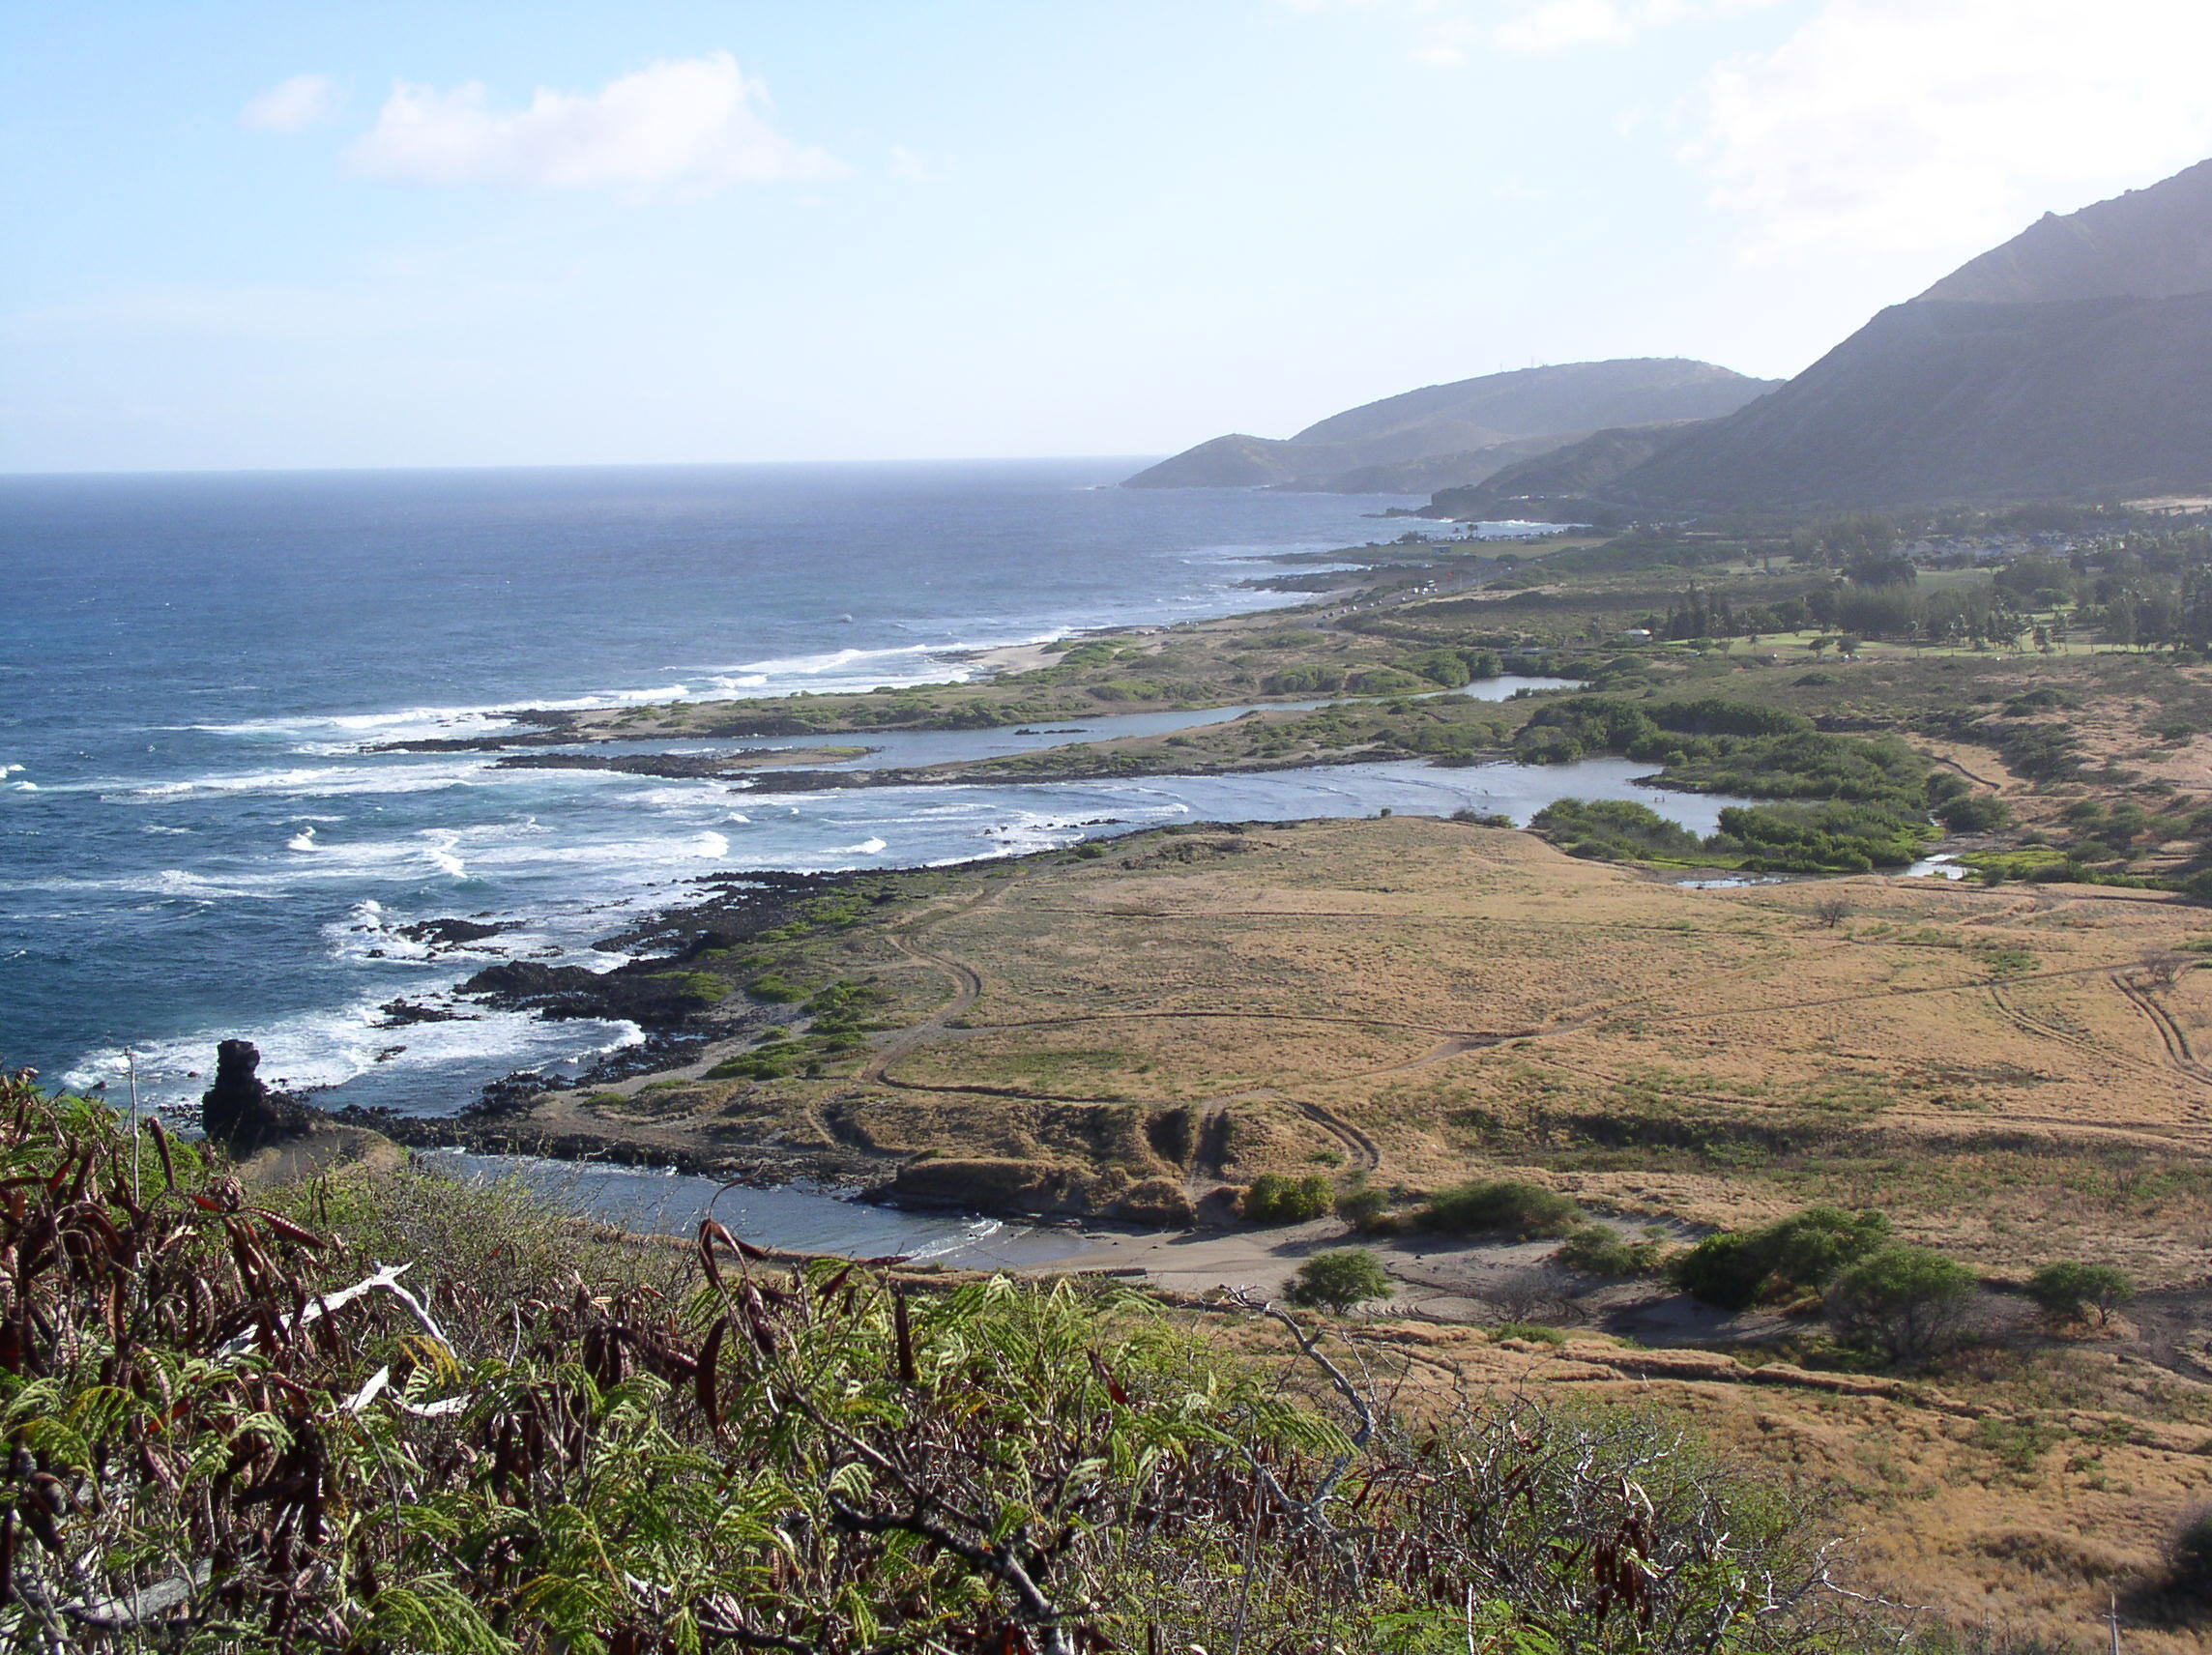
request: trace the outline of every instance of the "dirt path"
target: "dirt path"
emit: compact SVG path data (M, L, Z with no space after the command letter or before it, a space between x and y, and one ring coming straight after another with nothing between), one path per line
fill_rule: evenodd
M2006 983L1994 981L1987 985L1987 998L2004 1019L2022 1031L2089 1057L2102 1058L2146 1073L2163 1074L2162 1066L2128 1053L2109 1050L2083 1035L2077 1034L2027 1011L2006 993Z
M978 1002L986 986L981 973L956 956L917 945L914 936L946 920L1001 899L1007 886L988 886L967 901L949 909L923 915L905 924L892 927L885 934L894 948L917 963L941 971L955 981L953 1000L920 1023L884 1037L856 1078L864 1083L899 1085L886 1075L887 1066L924 1042L947 1032L950 1022L966 1013Z
M2154 1025L2173 1071L2200 1084L2212 1085L2212 1071L2197 1060L2184 1031L2172 1016L2151 992L2129 980L2123 973L2115 972L2110 979L2119 992Z

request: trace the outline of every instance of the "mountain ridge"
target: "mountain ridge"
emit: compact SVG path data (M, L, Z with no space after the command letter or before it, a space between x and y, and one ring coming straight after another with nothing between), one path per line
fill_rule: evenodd
M1478 488L1440 491L1427 510L1434 515L1499 514L1507 502L1579 498L1627 509L1877 508L1913 505L2124 496L2212 487L2212 160L2063 217L2049 215L1908 300L1886 307L1800 374L1753 403L1676 433L1632 463L1637 446L1609 431L1498 472Z
M1277 486L1348 492L1393 491L1389 468L1441 464L1456 482L1473 482L1528 455L1526 444L1556 438L1560 444L1598 428L1712 417L1737 408L1773 386L1710 363L1679 358L1643 358L1554 364L1418 388L1332 415L1283 440L1233 433L1199 444L1123 480L1129 487ZM1424 480L1409 492L1436 485Z

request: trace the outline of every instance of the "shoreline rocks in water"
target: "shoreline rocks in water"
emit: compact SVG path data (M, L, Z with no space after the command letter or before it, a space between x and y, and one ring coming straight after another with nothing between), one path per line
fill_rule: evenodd
M695 899L643 918L628 930L593 944L601 951L649 955L607 970L508 960L483 968L454 991L503 1009L524 1011L550 1020L597 1019L634 1023L649 1032L646 1045L607 1054L585 1079L591 1083L664 1067L673 1054L704 1036L703 1023L728 1033L752 1008L735 1000L726 977L685 967L701 956L745 945L761 935L800 920L804 904L876 876L869 871L789 872L763 870L703 877ZM446 1020L456 1015L396 1000L384 1007L388 1024ZM525 1075L487 1086L487 1099L530 1078L540 1091L565 1084Z
M201 1125L207 1139L237 1163L237 1176L246 1187L276 1186L341 1168L377 1172L394 1170L404 1155L389 1137L365 1122L341 1120L262 1082L257 1074L261 1054L251 1041L228 1038L218 1043L216 1080L201 1100Z
M391 1029L423 1024L480 1020L460 1012L422 1004L402 999L396 999L379 1006L380 1016L374 1028Z
M1122 1223L1149 1230L1186 1230L1199 1223L1199 1213L1186 1191L1172 1178L1158 1177L1118 1184L1091 1169L1071 1165L1012 1158L913 1158L900 1165L889 1179L866 1190L861 1198L875 1203L1042 1219L1060 1218Z
M437 917L397 927L395 934L405 939L436 948L448 949L467 947L506 932L521 928L521 921L493 922L454 917Z
M487 967L460 984L457 991L505 1009L531 1011L547 1020L598 1019L632 1022L649 1029L678 1028L726 996L726 985L698 973L670 969L671 962L653 962L661 969L639 972L629 967L600 973L579 966L549 966L538 962L509 961Z

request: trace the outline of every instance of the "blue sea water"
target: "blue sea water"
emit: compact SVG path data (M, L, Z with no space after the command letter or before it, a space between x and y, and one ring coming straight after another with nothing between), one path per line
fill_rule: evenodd
M117 1077L127 1045L153 1100L196 1096L218 1037L254 1038L270 1077L335 1089L328 1098L443 1114L515 1066L571 1064L639 1037L623 1024L547 1024L443 998L457 980L500 956L615 963L590 944L718 870L911 865L1018 852L1164 820L1535 806L1561 791L1637 796L1625 765L1546 773L1372 766L1271 776L748 797L741 787L581 770L497 770L484 754L377 754L381 740L497 730L503 708L635 703L942 680L974 671L966 652L1109 624L1161 623L1293 600L1245 590L1269 555L1380 538L1376 497L1111 489L1129 461L0 479L0 1059L80 1086ZM983 733L878 738L889 763L1066 740ZM399 926L433 916L479 916L512 926L481 949L441 952L399 936ZM384 1027L380 1007L400 996L463 1011L459 1021ZM1703 828L1721 802L1644 796Z

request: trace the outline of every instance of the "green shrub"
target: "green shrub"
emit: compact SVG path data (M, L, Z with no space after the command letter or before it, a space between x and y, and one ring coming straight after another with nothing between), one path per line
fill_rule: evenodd
M1388 1234L1398 1229L1390 1210L1392 1203L1388 1192L1379 1186L1362 1181L1337 1197L1334 1209L1337 1216L1356 1231L1365 1234Z
M1893 1229L1886 1215L1867 1209L1852 1214L1832 1206L1815 1205L1756 1232L1769 1272L1778 1288L1821 1290L1842 1270L1889 1241Z
M1265 678L1262 683L1263 691L1269 694L1336 693L1344 688L1346 676L1341 669L1316 665L1291 668Z
M790 981L775 973L770 973L757 977L746 985L746 993L755 1000L774 1003L791 1003L807 1000L810 991Z
M1496 1323L1486 1330L1493 1343L1511 1339L1553 1346L1562 1346L1566 1338L1558 1329L1542 1324L1517 1321Z
M1439 648L1406 658L1397 664L1399 669L1447 688L1463 687L1472 681L1468 662L1457 650Z
M1588 1224L1572 1230L1555 1256L1561 1264L1593 1275L1619 1277L1644 1276L1654 1273L1660 1266L1662 1244L1653 1237L1632 1242L1611 1228L1601 1224Z
M1432 1197L1416 1213L1416 1221L1422 1229L1456 1234L1501 1233L1523 1239L1564 1235L1582 1220L1581 1210L1569 1197L1533 1182L1501 1179L1470 1182Z
M1286 1293L1292 1303L1343 1315L1361 1302L1389 1297L1392 1284L1374 1252L1363 1248L1345 1248L1319 1253L1301 1264Z
M2084 1262L2057 1262L2038 1269L2024 1287L2025 1295L2048 1315L2060 1320L2087 1320L2092 1311L2099 1326L2108 1322L2110 1312L2133 1297L2136 1290L2132 1277L2114 1265Z
M1387 666L1367 669L1353 675L1348 680L1347 688L1353 693L1366 696L1400 695L1412 694L1435 687L1428 681L1408 672Z
M1746 867L1787 872L1866 872L1877 866L1903 866L1919 857L1930 830L1915 805L1829 801L1724 808L1719 817L1720 831L1705 842L1708 851L1743 853Z
M1296 1177L1266 1173L1255 1179L1245 1191L1240 1202L1240 1214L1250 1223L1269 1227L1298 1224L1322 1217L1331 1210L1334 1195L1333 1181L1324 1173Z
M1672 1261L1669 1273L1675 1286L1703 1303L1732 1311L1747 1309L1759 1299L1769 1276L1765 1262L1748 1234L1738 1232L1721 1232L1701 1240Z
M1737 1312L1762 1300L1794 1292L1824 1289L1839 1271L1882 1246L1892 1235L1889 1219L1876 1211L1849 1213L1831 1206L1817 1205L1750 1232L1724 1232L1705 1238L1674 1260L1669 1271L1677 1286L1701 1301Z
M1963 1264L1928 1248L1901 1244L1887 1246L1853 1264L1834 1281L1825 1296L1829 1318L1844 1338L1875 1350L1892 1362L1919 1361L1939 1353L1958 1343L1976 1282L1973 1273Z
M801 1061L797 1042L790 1042L773 1049L725 1060L708 1070L705 1078L711 1080L733 1080L769 1081L786 1078L797 1071Z
M1936 818L1951 831L1959 833L1990 832L2009 826L2013 819L2011 805L1994 793L1968 793L1940 802L1934 808Z
M669 972L655 973L651 980L667 984L677 996L695 1006L711 1006L727 998L731 992L731 984L720 976L705 972Z
M2212 1602L2212 1509L2200 1509L2188 1515L2168 1542L2167 1577L2162 1583L2166 1593L2194 1608Z
M1682 857L1697 855L1702 845L1699 836L1643 804L1627 800L1561 798L1546 806L1531 819L1530 828L1554 843L1572 848L1575 854L1606 859L1647 857Z

